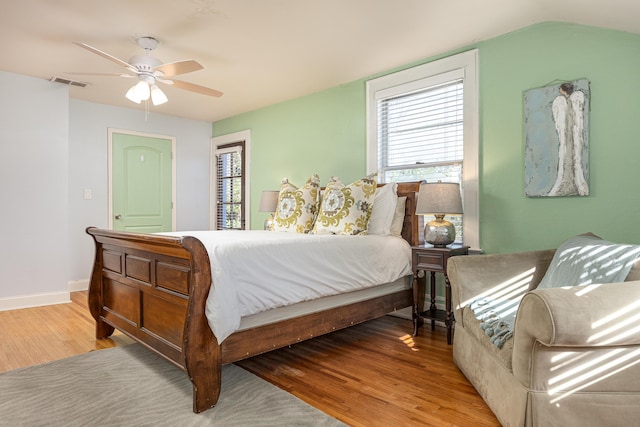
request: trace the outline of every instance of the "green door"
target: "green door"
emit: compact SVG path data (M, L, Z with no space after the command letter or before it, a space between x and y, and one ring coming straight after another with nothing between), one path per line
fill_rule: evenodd
M172 231L173 220L172 191L173 186L172 179L172 140L160 138L113 132L112 137L112 197L113 229L118 230L145 233Z

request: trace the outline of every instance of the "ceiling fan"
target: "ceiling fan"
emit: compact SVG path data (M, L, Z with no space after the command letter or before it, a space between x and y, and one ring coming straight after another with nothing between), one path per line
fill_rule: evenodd
M151 98L153 105L161 105L169 100L156 83L161 83L208 96L219 97L224 94L220 91L192 83L167 78L196 71L205 68L199 63L193 59L164 63L150 54L158 45L158 40L149 36L144 36L137 39L137 44L146 51L144 55L136 55L130 58L128 62L122 60L89 45L79 42L74 42L74 44L126 68L129 73L66 73L70 74L76 74L102 76L111 76L131 78L137 78L137 82L126 94L126 98L138 104L142 101Z

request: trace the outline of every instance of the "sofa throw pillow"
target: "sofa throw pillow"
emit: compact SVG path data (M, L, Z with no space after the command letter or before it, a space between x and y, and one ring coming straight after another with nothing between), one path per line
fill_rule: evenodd
M640 246L628 244L618 244L604 240L591 234L572 237L560 245L555 253L549 266L537 289L541 289L561 287L620 282L624 281L633 265L640 255Z
M393 182L377 188L375 193L374 200L367 233L373 235L387 235L391 234L391 226L394 216L398 199L397 194L397 183Z
M325 189L314 229L315 234L362 235L366 234L377 185L376 178L377 174L373 174L345 186L337 177L332 177Z
M313 228L319 208L319 176L315 173L306 182L303 187L299 188L289 182L287 178L283 178L280 189L273 227L274 231L304 233L309 233Z

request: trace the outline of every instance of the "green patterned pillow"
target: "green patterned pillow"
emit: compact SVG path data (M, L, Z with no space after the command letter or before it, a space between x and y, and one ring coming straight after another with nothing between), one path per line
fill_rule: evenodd
M319 176L315 173L307 181L303 187L299 189L289 182L287 178L283 178L280 189L273 227L274 231L279 231L303 233L308 233L312 231L318 211L320 201L319 196Z
M377 185L376 178L378 174L373 174L345 186L337 177L332 177L325 189L313 233L320 234L332 234L349 235L366 234Z

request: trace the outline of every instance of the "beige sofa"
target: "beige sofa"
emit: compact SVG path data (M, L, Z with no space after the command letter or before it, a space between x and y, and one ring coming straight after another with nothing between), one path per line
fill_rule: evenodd
M454 362L474 386L504 426L623 426L640 425L640 269L636 263L624 283L618 283L567 288L535 289L544 275L554 255L554 249L510 254L476 255L450 258L448 265L448 274L452 287L452 302L456 321L453 346ZM499 295L522 296L511 337L500 349L491 342L469 306L479 298Z

